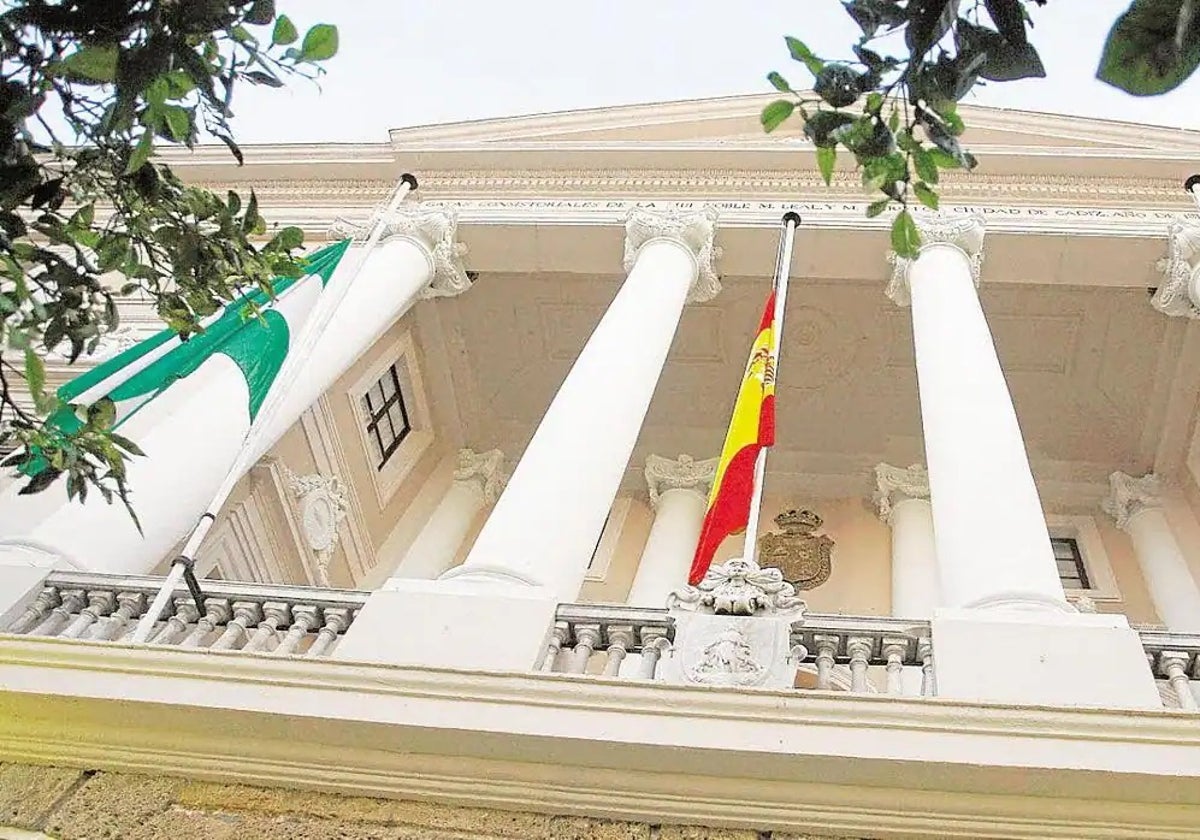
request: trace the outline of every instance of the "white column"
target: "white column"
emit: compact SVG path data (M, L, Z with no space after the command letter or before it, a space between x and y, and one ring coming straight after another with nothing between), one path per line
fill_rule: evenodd
M979 218L938 218L921 226L923 245L915 260L897 259L888 293L900 305L911 303L916 367L929 482L935 547L944 608L936 609L931 623L933 675L939 697L998 702L1155 708L1161 705L1139 638L1121 615L1080 615L1066 602L1018 421L977 292L984 228Z
M627 600L630 605L662 608L671 592L686 585L689 570L695 551L707 504L707 497L716 472L717 458L697 462L685 454L674 460L651 454L647 459L645 473L650 501L655 515Z
M874 498L880 518L889 525L892 533L891 573L892 593L892 616L911 618L929 619L940 604L940 585L931 505L929 501L929 479L925 468L918 464L905 469L879 463L875 469L877 488Z
M1164 276L1151 300L1153 307L1168 315L1194 318L1200 318L1200 224L1176 219L1168 226L1168 255L1158 261L1157 267Z
M432 581L392 579L394 588L373 593L335 650L334 658L405 665L518 670L534 669L544 658L558 603L575 600L638 437L686 301L712 297L720 288L713 269L715 218L711 212L682 215L656 214L635 210L626 222L625 265L629 274L563 382L463 564Z
M1162 507L1160 482L1153 473L1136 479L1120 471L1110 474L1110 494L1102 503L1103 510L1114 517L1118 526L1129 534L1143 576L1157 612L1170 631L1183 633L1200 633L1200 590Z
M715 215L710 212L679 215L632 211L626 226L625 261L628 277L586 344L547 411L464 564L445 577L482 582L544 586L564 601L576 598L590 559L634 447L687 300L709 300L720 287L712 266Z
M503 453L496 449L480 454L468 448L459 450L452 483L422 528L392 575L392 579L403 578L433 579L449 569L478 514L487 506L495 502L503 488ZM388 582L383 588L391 588Z
M943 219L939 217L922 226L924 245L915 261L897 259L888 295L901 306L910 303L921 411L943 597L952 606L1070 612L1057 572L1046 524L1016 414L976 290L979 281L984 229L982 221L973 217Z

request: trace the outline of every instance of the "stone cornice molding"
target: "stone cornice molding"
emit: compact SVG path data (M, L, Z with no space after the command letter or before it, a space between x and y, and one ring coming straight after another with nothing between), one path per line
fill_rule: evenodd
M1125 531L1132 516L1146 509L1161 507L1161 497L1162 483L1157 475L1149 473L1141 477L1134 477L1118 470L1109 475L1110 493L1101 503L1102 510L1114 518L1118 527Z
M502 450L494 449L479 453L469 448L463 448L458 451L454 476L454 482L473 483L481 489L486 504L492 504L498 499L506 484L507 477L504 473L504 456Z
M681 454L678 459L672 459L652 454L647 457L644 473L647 484L651 506L656 509L663 493L677 489L693 491L706 498L715 477L718 459L709 459L698 461L685 454Z
M656 210L634 207L628 211L625 222L626 233L623 264L626 272L631 271L643 246L654 239L668 239L684 246L696 259L697 275L691 287L688 302L702 302L710 300L720 292L721 286L714 264L721 251L714 243L718 210L708 205L702 205L696 210L668 209Z
M397 209L389 213L378 207L367 220L360 223L341 218L334 219L327 235L338 238L350 237L361 243L365 240L380 217L385 218L385 227L378 243L382 244L391 239L407 239L416 243L423 249L432 268L433 280L421 293L421 299L455 296L467 290L471 284L462 261L468 246L457 241L458 213L456 207L441 205L435 206L417 202L401 203Z
M876 489L873 500L877 508L879 518L890 525L894 505L905 498L912 499L928 499L930 495L929 479L927 469L922 464L914 464L907 468L900 468L881 462L875 467Z
M973 281L977 287L981 279L981 266L983 259L983 242L985 231L985 222L982 216L973 214L965 215L937 214L923 214L916 216L916 223L922 238L921 250L937 244L948 244L960 249L967 259ZM911 301L908 272L914 261L891 253L888 258L892 266L892 274L885 291L888 297L899 306L908 306Z
M1169 224L1167 241L1168 255L1157 262L1156 267L1163 275L1163 281L1151 299L1154 308L1168 315L1200 319L1200 223L1177 220Z

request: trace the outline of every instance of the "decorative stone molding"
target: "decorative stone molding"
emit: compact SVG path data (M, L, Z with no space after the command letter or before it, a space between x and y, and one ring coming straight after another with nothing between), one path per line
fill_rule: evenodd
M983 242L985 230L985 220L979 215L953 216L941 213L935 214L916 215L916 222L922 238L922 249L933 244L951 244L962 250L968 259L972 278L976 286L980 284L983 255ZM899 306L908 306L911 301L908 279L908 268L913 261L890 253L889 260L893 269L885 294Z
M897 467L881 462L875 468L877 488L872 498L877 508L879 518L890 525L892 516L892 509L898 495L909 498L928 499L930 495L928 472L922 464L914 464L906 469Z
M651 210L635 207L630 210L626 218L626 234L623 264L626 272L631 271L641 248L652 239L666 238L677 241L689 249L696 258L698 271L688 297L688 302L703 302L713 299L720 291L722 287L714 266L715 261L720 255L720 249L714 244L717 216L716 208L704 204L699 210L682 211L673 209Z
M684 453L676 460L652 454L647 457L644 473L647 484L651 507L657 508L661 495L669 490L682 489L694 491L707 497L714 479L719 458L697 461Z
M283 471L288 488L297 502L304 537L308 546L315 554L317 561L317 576L319 585L326 587L331 586L328 573L333 554L339 540L338 527L348 514L350 507L350 501L339 478L314 473L301 477L285 466Z
M1127 528L1130 519L1140 511L1160 506L1161 481L1153 472L1137 478L1116 470L1109 476L1110 493L1101 503L1102 509L1116 520L1117 526L1123 530Z
M796 596L794 586L784 581L782 571L773 568L761 569L757 563L741 558L733 558L722 564L712 566L698 586L687 586L672 593L668 598L668 608L687 604L693 611L722 615L738 615L742 616L790 611L803 612L806 608L805 602Z
M1163 281L1151 299L1154 308L1168 315L1200 319L1200 224L1175 220L1168 227L1167 256L1157 261L1156 268L1163 274Z
M507 478L503 471L504 456L501 450L495 449L480 453L468 448L458 450L454 478L455 482L476 482L481 487L486 504L493 504L503 491Z
M434 269L433 281L421 292L421 299L455 296L470 288L471 283L462 262L468 247L456 240L458 217L456 209L445 206L434 207L415 202L401 204L395 211L387 212L378 207L366 221L360 224L340 217L335 220L328 231L330 236L340 238L350 237L360 241L365 239L382 215L386 225L380 240L381 244L392 238L407 238L420 243L427 251Z

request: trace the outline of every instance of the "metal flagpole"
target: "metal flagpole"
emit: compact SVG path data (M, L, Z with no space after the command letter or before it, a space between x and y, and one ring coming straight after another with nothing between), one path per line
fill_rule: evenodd
M774 308L772 328L772 358L775 365L774 376L777 385L781 342L795 232L802 219L798 213L789 210L782 218L783 228L777 259ZM744 559L756 563L758 551L758 535L764 485L766 461L768 448L764 447L759 450L755 465L751 501L745 536Z
M287 393L305 361L349 290L353 281L386 230L389 215L396 210L407 195L419 187L416 178L407 172L401 178L387 204L385 212L377 214L354 273L333 290L329 298L320 300L302 330L295 348L288 353L275 380L267 394L262 407L247 433L237 458L176 559L152 603L140 620L130 641L134 643L145 643L180 581L185 582L201 615L205 614L204 599L194 572L195 554L214 522L218 511L232 492L242 474L252 465L247 463L264 430L278 411L283 397Z
M1191 175L1186 181L1184 185L1185 189L1190 195L1196 204L1198 209L1200 209L1200 173Z

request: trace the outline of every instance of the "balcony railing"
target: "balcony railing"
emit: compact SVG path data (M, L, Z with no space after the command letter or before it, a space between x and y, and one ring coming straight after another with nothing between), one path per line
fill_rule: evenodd
M1200 634L1175 634L1168 631L1150 630L1140 630L1139 632L1149 665L1157 680L1159 691L1167 708L1197 710L1200 706L1197 701L1192 680L1200 678Z
M157 623L148 642L153 645L261 652L276 655L328 656L370 594L365 592L204 580L203 614L186 589L178 590L164 618ZM138 621L164 581L159 577L56 572L49 576L40 595L2 632L56 638L120 642L130 638Z

